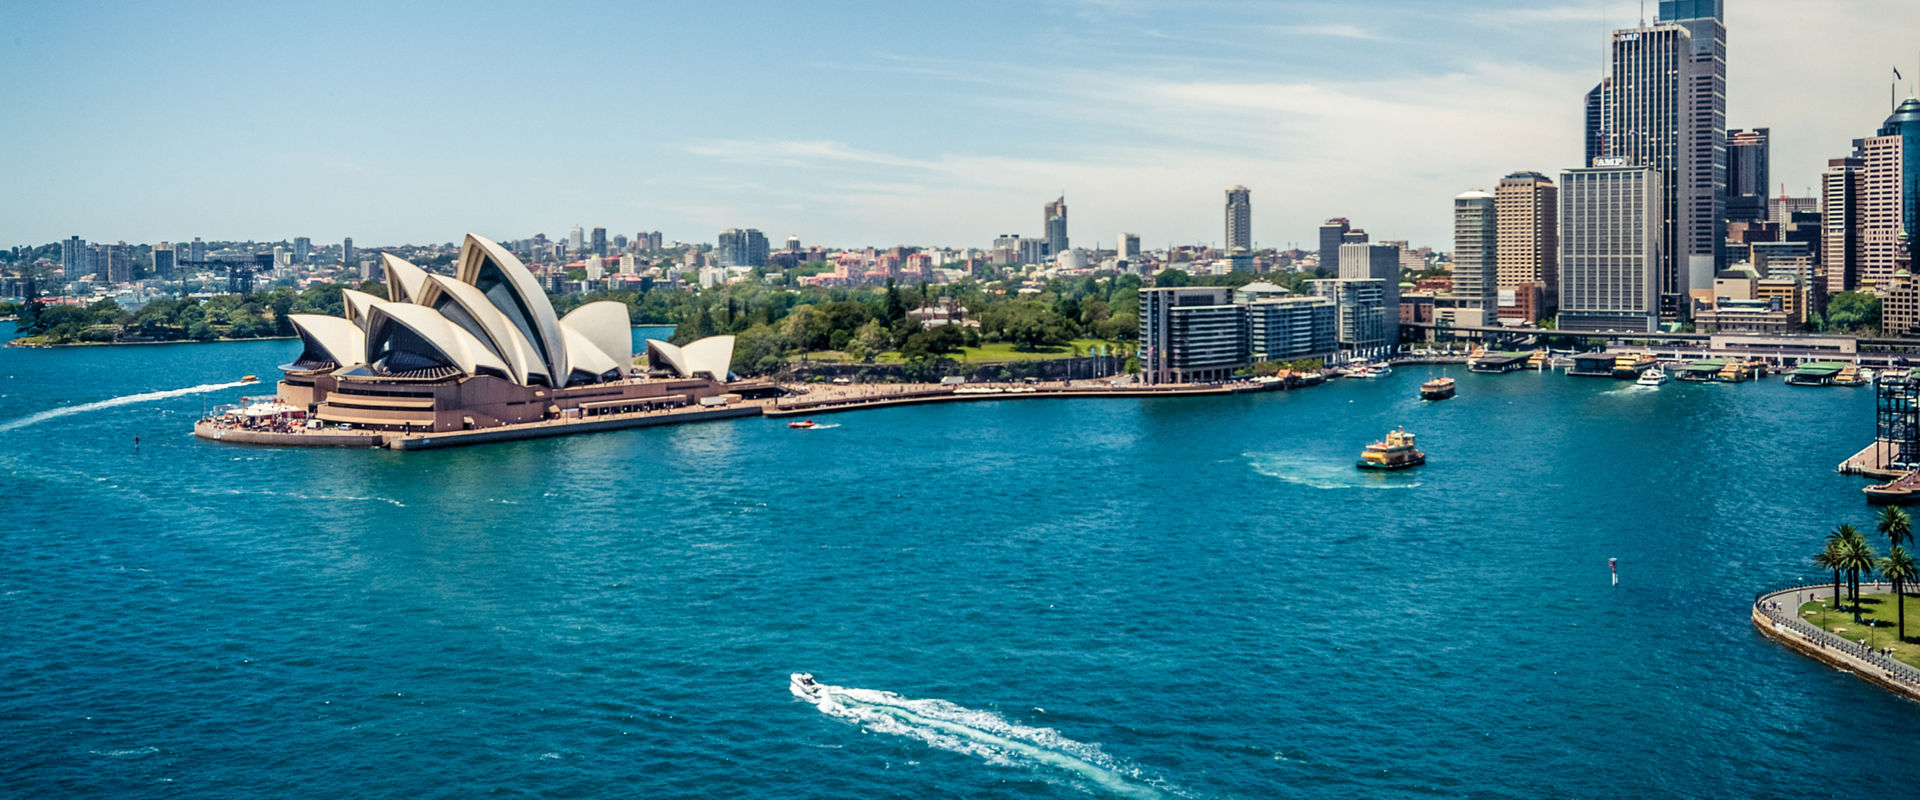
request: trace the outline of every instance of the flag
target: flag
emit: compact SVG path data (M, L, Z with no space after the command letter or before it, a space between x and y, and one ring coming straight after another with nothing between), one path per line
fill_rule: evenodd
M1898 80L1904 79L1903 78L1896 66L1893 69L1894 79Z

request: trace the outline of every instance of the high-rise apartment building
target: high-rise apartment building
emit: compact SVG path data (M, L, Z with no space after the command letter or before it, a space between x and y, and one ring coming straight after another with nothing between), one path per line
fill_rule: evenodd
M1370 242L1369 234L1364 229L1354 228L1344 233L1341 238L1342 245L1355 244L1365 244Z
M1495 322L1497 294L1498 220L1496 195L1482 190L1472 190L1454 197L1453 289L1444 297L1436 300L1436 318L1456 328L1492 326Z
M1661 0L1656 24L1612 32L1610 74L1600 88L1602 162L1651 167L1660 173L1662 225L1660 249L1662 306L1676 314L1686 306L1681 301L1691 289L1711 289L1724 244L1726 161L1725 95L1726 49L1721 0Z
M584 238L584 231L580 226L576 225L570 228L567 241L569 253L579 253L583 251L585 245Z
M176 266L176 252L174 246L164 241L155 245L152 249L152 275L166 280L174 277Z
M344 237L342 247L342 264L350 266L355 264L357 253L351 237ZM197 238L194 243L196 251L200 249L200 244Z
M792 253L798 253L802 251L802 243L800 238L796 235L791 235L785 239L785 251Z
M1226 193L1225 222L1225 247L1229 253L1235 248L1252 249L1250 191L1247 187L1237 185L1227 188Z
M305 265L310 263L312 247L310 237L294 237L292 244L292 251L293 263Z
M1340 349L1359 355L1369 356L1383 353L1394 347L1390 337L1397 338L1398 320L1397 303L1390 307L1386 301L1384 280L1350 278L1316 280L1308 282L1315 296L1334 302L1336 342Z
M1147 288L1139 291L1140 362L1144 380L1150 384L1220 381L1231 378L1234 372L1247 364L1248 354L1242 308L1232 302L1230 289L1222 287Z
M1538 286L1544 303L1550 306L1557 300L1559 267L1558 188L1549 178L1537 172L1517 172L1505 176L1496 187L1495 200L1497 218L1496 279L1499 307L1506 310L1509 300L1526 292L1528 286ZM1547 309L1535 309L1536 316L1545 316Z
M1131 261L1139 258L1141 250L1139 234L1124 233L1118 234L1116 256L1119 260Z
M1064 195L1055 201L1046 204L1044 208L1044 239L1046 249L1042 256L1053 257L1069 250L1067 206L1064 201Z
M1658 328L1661 306L1661 246L1665 229L1662 208L1661 172L1649 166L1606 166L1563 171L1560 184L1560 242L1559 329L1585 331L1652 331Z
M75 234L62 242L61 263L65 279L69 281L76 280L82 273L91 271L90 250L84 240Z
M1350 229L1350 221L1345 218L1330 218L1319 227L1319 245L1320 267L1332 274L1337 274L1339 266L1339 248L1343 242L1343 237Z
M110 283L124 283L132 280L133 274L131 259L131 249L127 243L122 241L114 244L101 246L101 262L98 277Z
M589 246L592 253L604 259L608 253L607 228L600 226L596 226L591 230Z
M1278 286L1270 286L1274 293L1232 290L1222 287L1175 287L1140 289L1139 322L1141 371L1147 383L1186 383L1225 380L1250 362L1332 357L1339 350L1337 302L1331 297L1288 297ZM1381 314L1377 281L1353 281L1357 288L1365 286L1367 302L1359 307L1358 320L1367 320L1360 328L1376 348ZM1315 283L1342 284L1350 282L1330 280Z
M1384 329L1379 336L1387 348L1398 344L1398 317L1400 273L1400 252L1398 247L1385 244L1350 243L1341 245L1339 278L1346 280L1379 280L1380 304L1384 311Z
M1770 184L1770 128L1756 128L1749 130L1734 130L1727 133L1727 156L1726 219L1730 222L1762 222L1768 219L1768 188Z
M735 266L762 267L766 266L770 253L769 243L764 234L756 229L727 229L719 234L716 250L716 256L721 266Z
M194 237L190 243L188 249L189 261L194 262L196 267L205 261L207 253L205 244L200 237Z

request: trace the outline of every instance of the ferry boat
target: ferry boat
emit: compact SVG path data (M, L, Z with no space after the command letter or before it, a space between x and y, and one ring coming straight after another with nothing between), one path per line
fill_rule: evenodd
M1454 379L1447 377L1442 377L1422 383L1420 390L1422 399L1435 401L1447 399L1456 396L1456 387Z
M1387 433L1385 440L1368 444L1356 464L1357 468L1372 470L1397 470L1425 464L1425 454L1415 448L1415 436L1399 428Z
M1622 353L1615 359L1612 370L1613 377L1620 379L1637 379L1640 374L1657 363L1652 355L1644 353Z
M1638 386L1657 387L1668 381L1668 375L1656 365L1642 373L1636 381Z
M249 374L251 375L245 375L240 378L240 383L246 384L255 383L259 382L258 376Z
M1385 377L1393 374L1390 366L1384 363L1379 363L1360 367L1349 376L1351 377L1372 379Z

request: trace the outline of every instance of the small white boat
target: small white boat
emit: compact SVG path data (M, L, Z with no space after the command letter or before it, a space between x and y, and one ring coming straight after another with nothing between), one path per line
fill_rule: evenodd
M1863 367L1858 370L1858 374L1861 379L1868 382L1874 381L1875 375L1874 371L1868 368Z
M1637 386L1658 387L1669 380L1668 375L1656 365L1642 372L1636 381Z
M792 673L790 677L790 691L795 697L814 703L818 703L826 699L826 687L816 682L810 673Z
M1352 373L1350 377L1371 379L1387 377L1392 374L1392 370L1390 366L1384 363L1380 363L1363 367Z

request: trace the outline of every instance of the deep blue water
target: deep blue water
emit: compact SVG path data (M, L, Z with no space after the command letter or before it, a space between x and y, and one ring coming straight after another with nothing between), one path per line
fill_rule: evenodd
M1461 396L1435 405L1412 399L1429 368L1298 392L1239 398L1012 402L906 408L821 418L839 427L793 432L776 420L749 420L420 453L256 449L195 441L187 429L202 407L261 390L236 387L20 421L52 408L227 381L291 360L295 342L0 351L1 495L8 499L0 555L0 793L16 796L845 797L1902 797L1919 771L1919 707L1762 640L1745 620L1754 589L1801 576L1824 528L1871 521L1855 480L1832 470L1871 434L1870 390L1675 384L1656 390L1557 375L1457 376ZM837 686L898 692L920 716L846 721L791 697L786 674L804 669ZM1410 474L1362 475L1350 467L1361 445L1398 423L1417 431L1432 463ZM1608 586L1606 558L1620 558L1621 585Z

